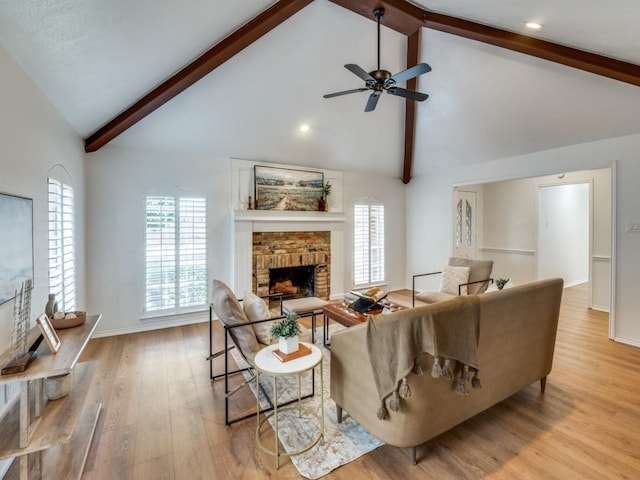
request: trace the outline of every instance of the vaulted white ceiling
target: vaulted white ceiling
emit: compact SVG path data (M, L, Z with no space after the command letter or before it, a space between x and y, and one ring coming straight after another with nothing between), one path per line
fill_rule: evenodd
M317 0L111 142L116 145L171 151L178 155L192 152L317 167L362 171L369 170L400 177L403 151L404 101L385 94L374 113L363 113L367 93L323 100L324 93L360 87L362 81L342 67L346 63L357 63L367 70L376 68L376 24L326 0ZM0 2L0 42L81 136L86 137L186 64L273 3L265 0L109 0L4 0ZM434 69L419 80L419 88L431 97L418 105L414 172L509 156L594 140L640 132L640 88L557 64L423 28L421 58ZM523 20L534 19L546 25L542 31L530 35L639 64L640 3L633 0L613 0L586 5L579 0L484 0L423 0L417 3L428 9L523 33ZM405 69L406 37L383 27L381 67L394 72ZM296 127L305 122L312 128L304 135Z

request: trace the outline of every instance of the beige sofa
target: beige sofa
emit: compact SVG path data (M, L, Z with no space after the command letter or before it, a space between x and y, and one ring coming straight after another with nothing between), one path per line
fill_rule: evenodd
M547 376L551 371L563 284L562 279L550 279L523 285L506 290L479 295L479 340L477 355L481 388L471 389L467 397L455 393L456 380L437 379L430 376L434 357L423 352L417 357L424 375L409 374L406 378L411 391L411 397L401 400L401 408L398 412L390 411L388 418L381 420L377 417L380 399L375 383L367 347L367 323L334 333L331 342L331 396L338 408L338 421L341 421L343 409L373 435L391 445L409 448L411 459L415 463L415 447L435 437L539 380L543 393ZM453 308L460 299L454 299L446 302L419 307L415 309ZM401 322L407 317L407 311L388 314L394 321Z

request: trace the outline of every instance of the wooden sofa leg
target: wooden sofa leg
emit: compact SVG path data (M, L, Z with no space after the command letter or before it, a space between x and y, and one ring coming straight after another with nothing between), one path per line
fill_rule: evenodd
M343 410L341 406L337 405L336 405L337 423L342 423Z
M542 393L544 393L545 392L546 384L547 377L546 376L540 379L540 388Z
M414 447L409 447L409 454L410 460L413 465L415 465L417 464L416 457L416 446L412 446Z

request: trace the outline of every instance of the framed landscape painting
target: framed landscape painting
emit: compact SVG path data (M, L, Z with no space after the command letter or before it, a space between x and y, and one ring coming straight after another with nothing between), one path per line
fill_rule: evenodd
M32 199L9 195L0 193L0 305L14 298L16 290L20 289L22 282L33 278L33 251L32 234L33 222Z
M318 202L322 194L324 179L323 172L317 172L283 168L261 166L255 165L254 170L255 200L255 209L262 210L318 211Z

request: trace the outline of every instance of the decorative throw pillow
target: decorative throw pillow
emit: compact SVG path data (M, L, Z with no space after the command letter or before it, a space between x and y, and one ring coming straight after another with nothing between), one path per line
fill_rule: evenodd
M236 297L226 284L218 280L213 279L212 302L212 306L214 311L223 324L230 325L246 324L248 319ZM257 352L259 348L255 333L249 324L243 327L233 328L232 336L240 349L248 360L252 362L252 358L247 357L252 352Z
M468 282L479 282L468 286L468 294L480 294L485 292L491 282L480 282L478 281L490 279L493 265L493 260L476 260L458 257L450 257L447 265L454 266L470 267Z
M250 322L271 318L271 313L268 305L265 300L261 298L249 291L245 291L243 302L243 309ZM252 326L259 342L266 345L270 344L272 340L270 330L273 322L261 322L263 323L253 324Z
M470 267L458 267L447 265L443 267L440 287L440 291L446 293L457 296L459 292L458 288L460 284L463 284L468 282ZM467 290L466 286L461 289L461 295L466 295Z

